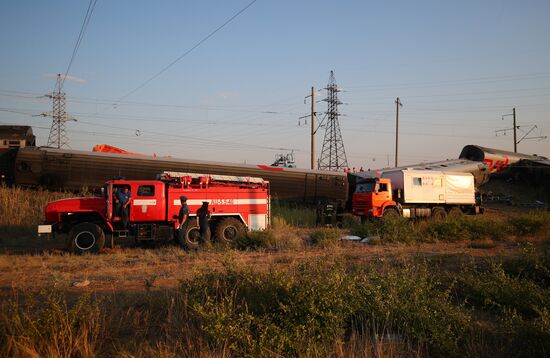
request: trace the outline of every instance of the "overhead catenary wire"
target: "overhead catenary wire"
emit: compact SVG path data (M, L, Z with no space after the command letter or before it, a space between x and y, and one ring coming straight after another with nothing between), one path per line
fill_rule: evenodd
M142 88L161 75L200 46L207 41L218 32L230 23L249 8L258 0L253 0L244 7L207 35L186 51L181 55L169 63L160 70L136 87L121 97L119 99L117 102L122 100L128 97Z
M89 23L95 7L98 0L90 0L78 37L74 47L66 70L62 78L60 87L62 87L66 79L78 52L83 38Z

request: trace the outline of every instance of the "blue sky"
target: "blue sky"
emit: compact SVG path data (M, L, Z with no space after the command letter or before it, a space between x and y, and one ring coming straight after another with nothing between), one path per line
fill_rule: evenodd
M142 153L231 162L271 163L275 155L293 149L300 168L309 166L309 126L298 126L298 117L308 113L310 105L303 102L311 87L324 88L333 69L338 83L343 89L340 124L350 167L378 168L394 162L395 99L398 95L404 104L400 118L400 165L457 157L464 144L478 144L512 151L512 134L495 136L495 130L511 127L511 117L505 117L515 106L522 131L538 125L530 136L550 135L550 1L530 1L276 1L260 0L203 44L143 88L118 101L186 51L250 2L246 0L216 1L111 1L99 0L69 74L84 81L66 80L64 90L67 95L67 111L78 121L67 123L72 149L90 150L94 144L106 143ZM1 1L0 7L0 124L32 124L41 145L46 145L51 120L32 116L52 110L49 100L40 96L53 90L55 82L52 74L65 72L89 1L28 1ZM550 141L524 140L518 146L518 151L550 156ZM318 155L325 131L321 127L316 138ZM325 111L325 102L318 102L317 111Z

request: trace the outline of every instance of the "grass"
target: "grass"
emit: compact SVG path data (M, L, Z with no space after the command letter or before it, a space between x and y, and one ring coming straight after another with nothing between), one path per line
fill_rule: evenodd
M144 356L174 357L179 356L256 357L269 356L337 357L400 356L541 356L550 349L549 289L529 274L516 276L514 267L535 267L542 262L550 262L547 251L510 258L505 262L493 259L456 268L438 265L423 260L403 259L387 262L374 262L366 265L350 262L342 256L329 254L282 266L272 264L260 270L255 265L243 264L230 255L226 256L217 268L204 266L173 289L151 289L135 292L67 294L55 289L36 291L3 291L0 303L0 356Z
M7 238L14 235L27 236L36 234L36 226L40 224L44 221L44 209L47 203L60 199L78 196L73 193L63 192L53 192L38 190L33 190L18 188L9 188L4 186L0 186L0 217L0 238Z
M349 220L344 229L314 228L314 210L275 206L271 229L263 232L250 232L235 244L239 250L203 251L186 254L177 247L167 246L151 249L117 249L96 255L74 256L58 252L0 256L0 356L53 356L192 357L291 356L313 357L504 356L542 356L550 352L550 214L543 212L483 217L460 217L437 221L414 222L399 218L360 225ZM33 233L47 201L73 195L66 193L30 192L25 190L1 188L2 213L9 209L21 216L14 220L1 216L4 232L15 238ZM347 234L375 237L379 246L359 244L341 245L340 238ZM89 280L91 285L81 288L73 284Z

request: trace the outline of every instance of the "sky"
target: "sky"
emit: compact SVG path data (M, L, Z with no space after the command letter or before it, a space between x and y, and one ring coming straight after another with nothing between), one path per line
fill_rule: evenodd
M66 123L71 149L90 150L96 144L104 143L144 154L226 162L271 164L277 154L293 151L298 168L310 167L310 123L298 118L309 114L311 104L305 98L315 86L317 121L324 119L326 89L330 71L334 73L340 91L339 122L349 167L379 168L393 165L395 153L395 101L398 96L403 104L399 120L399 165L457 158L464 145L473 144L513 151L513 138L512 129L512 108L517 108L518 140L531 131L518 145L518 152L550 156L550 141L536 137L550 135L550 2L546 0L384 1L258 0L205 41L201 41L249 4L252 0L138 1L123 0L113 1L98 0L63 87L67 100L67 112L76 120ZM65 73L90 1L86 0L16 1L0 1L0 124L32 125L39 146L47 144L52 118L39 116L52 110L51 99L44 96L54 91L56 73ZM325 128L321 126L315 135L317 159L321 151ZM145 82L172 63L170 67L150 81Z

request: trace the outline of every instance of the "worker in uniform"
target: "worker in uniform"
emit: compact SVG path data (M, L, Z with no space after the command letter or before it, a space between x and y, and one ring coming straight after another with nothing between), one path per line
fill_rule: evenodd
M332 220L334 212L334 206L331 204L326 204L324 207L324 223L325 227L332 227Z
M203 201L201 207L197 211L197 217L196 215L197 225L200 230L200 244L202 245L210 241L209 222L210 216L210 212L208 208L209 203L207 201Z
M316 211L316 226L321 226L323 221L324 215L324 206L322 202L320 201L317 202Z
M123 229L128 229L129 225L129 205L131 201L131 192L127 186L126 186L121 189L118 189L115 193L115 200L117 208L116 210L122 219Z
M177 227L177 236L178 244L187 252L190 250L185 239L185 236L187 233L189 225L189 216L190 212L189 208L187 204L187 197L183 196L180 196L181 207L179 211L178 218Z
M343 228L344 209L342 201L339 201L336 210L336 227L339 228Z

